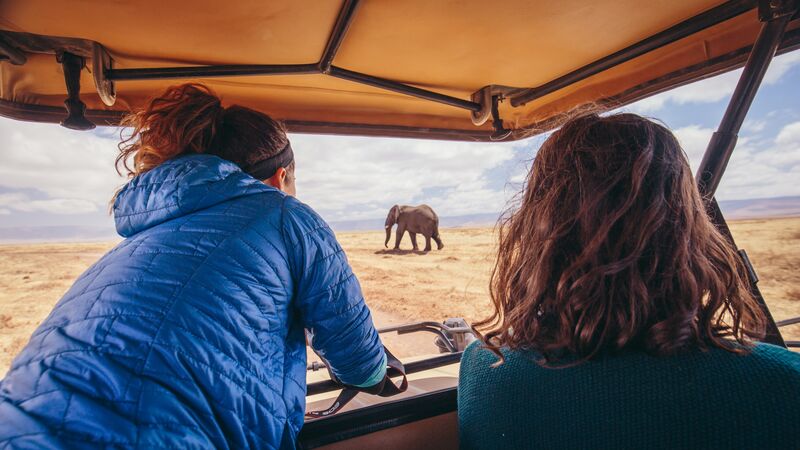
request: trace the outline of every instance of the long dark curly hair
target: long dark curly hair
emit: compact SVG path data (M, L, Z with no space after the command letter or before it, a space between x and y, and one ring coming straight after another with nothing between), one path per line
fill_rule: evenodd
M499 348L535 350L547 366L567 354L576 363L623 350L638 349L660 357L695 348L719 347L735 352L746 352L751 339L763 337L765 316L749 291L744 268L734 249L710 221L681 146L668 128L634 114L599 115L585 114L568 122L545 141L535 158L517 207L504 215L499 224L499 250L489 286L495 312L475 326L484 333L483 343L503 360Z

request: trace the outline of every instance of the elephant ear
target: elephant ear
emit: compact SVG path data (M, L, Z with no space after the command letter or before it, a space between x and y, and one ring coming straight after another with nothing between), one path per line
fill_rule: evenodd
M386 221L386 225L389 226L395 224L399 219L400 212L399 209L399 205L394 205L390 210L387 217Z

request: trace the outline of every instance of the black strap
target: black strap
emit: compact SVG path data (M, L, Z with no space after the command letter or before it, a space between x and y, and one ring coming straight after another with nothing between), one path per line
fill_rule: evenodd
M244 172L259 180L264 180L272 177L280 167L287 168L294 160L294 154L288 139L286 145L276 154L249 166L242 168Z
M331 379L344 387L329 409L316 411L308 411L305 415L310 418L320 418L329 416L334 414L340 410L350 402L359 392L363 392L384 397L388 397L396 395L406 391L408 387L408 382L404 366L385 346L384 350L387 357L387 365L386 374L382 380L374 386L363 388L343 384L338 380L328 368ZM394 376L402 376L402 380L399 385L394 383L390 378Z

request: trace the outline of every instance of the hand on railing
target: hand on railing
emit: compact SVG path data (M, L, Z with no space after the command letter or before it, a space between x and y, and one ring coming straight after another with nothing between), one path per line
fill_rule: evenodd
M331 379L335 383L343 387L342 391L331 406L325 410L306 412L306 416L310 418L320 418L329 416L334 414L340 410L356 396L359 392L363 392L384 397L388 397L396 395L406 391L408 387L408 383L405 368L401 362L384 346L384 350L387 357L387 365L386 374L380 382L373 386L362 388L343 384L326 365L319 365L327 368ZM399 384L395 384L390 378L394 376L402 376L402 380ZM310 367L315 366L316 362L313 362Z

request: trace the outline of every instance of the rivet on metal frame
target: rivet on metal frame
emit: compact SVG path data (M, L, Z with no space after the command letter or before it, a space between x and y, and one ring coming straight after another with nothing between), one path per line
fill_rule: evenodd
M94 42L92 61L92 73L96 89L99 96L103 103L107 106L114 106L116 99L115 85L113 80L107 78L107 74L112 68L113 60L103 46Z

